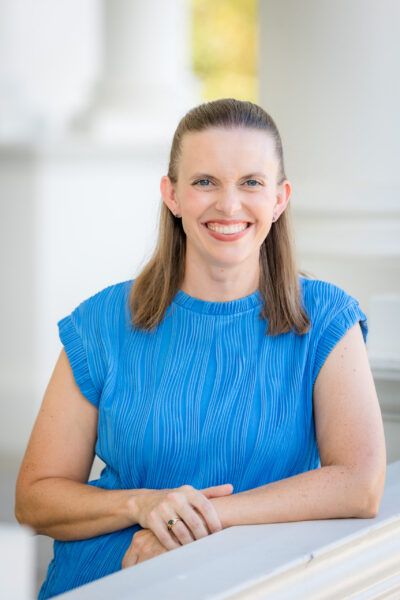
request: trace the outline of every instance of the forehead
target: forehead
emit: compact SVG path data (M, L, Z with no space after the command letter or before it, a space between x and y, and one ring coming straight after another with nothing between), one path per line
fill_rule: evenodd
M237 172L242 171L247 172L267 170L272 171L276 170L278 164L273 137L267 131L247 128L219 128L211 128L198 132L189 132L184 135L182 140L180 162L180 170L186 172L194 169L209 172L216 170Z

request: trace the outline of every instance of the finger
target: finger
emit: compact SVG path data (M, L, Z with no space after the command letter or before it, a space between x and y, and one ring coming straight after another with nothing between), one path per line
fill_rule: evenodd
M196 539L192 532L190 527L186 521L186 516L188 516L188 510L193 514L193 510L191 507L187 498L187 493L172 492L167 495L166 500L160 507L161 515L166 527L173 539L177 539L180 545L184 545L192 542ZM179 520L173 524L172 528L168 530L168 522L171 518L174 513ZM198 526L197 521L195 526ZM194 520L192 516L192 521Z
M170 508L167 508L161 503L158 508L161 512L160 514L155 508L151 510L148 516L146 528L154 535L162 546L167 550L171 550L181 546L180 544L171 537L167 527L168 519L170 519L171 512ZM170 510L168 518L164 517L165 512ZM173 510L171 514L174 514Z
M218 514L213 504L197 489L185 486L187 489L170 493L167 496L163 508L171 515L171 510L168 506L168 502L174 507L177 515L182 518L186 526L196 540L215 532L220 531L222 527ZM188 543L187 539L185 540L180 537L181 532L183 536L182 528L177 524L173 527L176 528L176 535L182 543ZM215 486L218 487L228 487L227 486Z
M167 550L172 550L181 546L180 542L175 540L171 533L168 529L167 523L167 519L159 518L154 518L151 524L151 529L156 537L159 541L162 546Z
M161 517L166 525L168 531L168 522L171 518L171 515L175 515L179 519L173 526L173 533L181 545L184 545L192 542L196 539L208 535L203 523L193 509L188 498L200 493L196 490L192 488L183 490L176 490L167 494L164 501L160 504L159 508ZM196 535L195 531L199 532Z
M210 533L215 533L222 530L222 525L216 509L212 502L211 502L201 493L194 496L191 500L192 504L195 508L201 515L204 519L205 523L208 528Z
M190 520L190 513L193 513L193 509L189 508L189 513L186 513L181 509L179 518L180 520L176 522L170 532L179 541L180 545L184 545L192 542L200 537L203 537L208 534L207 529L203 535L196 536L193 530L191 525L186 522L186 518L183 517L184 514L188 514L188 520ZM196 520L195 527L199 528ZM192 523L194 520L192 516Z
M179 516L183 520L177 522L173 527L173 532L182 544L190 543L196 539L200 539L209 535L209 531L207 527L207 523L205 519L203 519L201 514L197 511L195 507L188 503L180 509Z
M199 491L208 498L222 496L232 493L233 489L233 485L229 483L227 484L223 484L219 486L214 486L206 488L204 488L200 490Z

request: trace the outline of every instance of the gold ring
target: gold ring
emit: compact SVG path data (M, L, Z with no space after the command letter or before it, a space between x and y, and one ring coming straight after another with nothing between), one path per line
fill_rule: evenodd
M167 523L168 530L171 530L177 521L182 520L178 518L174 518L176 519L170 519Z

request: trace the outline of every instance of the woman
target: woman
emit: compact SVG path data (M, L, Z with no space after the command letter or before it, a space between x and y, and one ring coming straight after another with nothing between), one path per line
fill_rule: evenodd
M357 300L332 283L308 278L297 270L293 250L289 214L290 183L286 178L280 137L274 121L262 108L249 102L225 98L197 106L181 119L172 143L168 174L161 179L162 207L158 244L153 256L136 279L114 284L90 297L58 323L63 348L47 388L19 474L16 497L17 520L54 539L54 556L38 597L44 599L234 525L349 517L370 518L377 515L385 481L386 457L382 419L366 351L367 320ZM95 453L106 463L99 479L87 482Z

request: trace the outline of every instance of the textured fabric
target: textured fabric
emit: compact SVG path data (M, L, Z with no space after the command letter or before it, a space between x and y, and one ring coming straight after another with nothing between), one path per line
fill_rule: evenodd
M300 277L302 300L312 325L308 333L301 336L292 332L275 336L266 335L267 322L260 318L262 298L259 292L228 302L207 302L178 291L163 320L154 332L144 332L130 326L128 298L132 280L110 286L81 303L71 314L58 322L59 333L81 393L99 410L96 453L106 464L99 479L87 483L105 489L164 489L189 484L198 489L231 482L236 493L320 467L313 417L312 391L317 376L330 351L350 327L359 321L365 343L368 337L367 319L356 299L332 283ZM122 530L80 541L54 541L54 556L39 594L39 600L48 598L119 570L123 557L139 524Z

